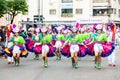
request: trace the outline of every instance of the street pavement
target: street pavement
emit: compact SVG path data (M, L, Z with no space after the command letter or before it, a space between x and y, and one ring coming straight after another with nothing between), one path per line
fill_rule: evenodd
M120 80L120 49L117 48L116 51L116 67L110 67L108 66L108 62L107 58L102 58L102 68L103 69L99 70L95 68L94 67L93 57L89 56L83 57L79 62L79 68L77 69L73 69L71 65L71 59L66 57L62 56L62 60L60 61L55 61L56 57L49 58L49 66L48 68L44 68L43 66L43 62L41 57L41 55L39 60L33 60L33 55L31 52L28 57L29 58L21 58L21 62L20 66L17 67L13 65L8 65L6 60L5 59L1 57L0 60L0 80Z

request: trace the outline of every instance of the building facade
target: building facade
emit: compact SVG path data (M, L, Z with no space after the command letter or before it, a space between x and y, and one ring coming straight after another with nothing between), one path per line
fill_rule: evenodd
M45 23L46 22L55 22L76 21L80 19L80 20L83 19L90 19L92 20L97 19L101 20L100 19L104 21L105 22L109 20L116 21L114 22L119 23L120 19L120 0L39 0L41 1L37 0L27 0L31 3L33 1L32 5L28 5L30 6L29 15L30 20L33 20L34 17L32 16L37 15L43 15Z
M120 24L120 0L26 0L29 6L28 11L29 12L25 15L18 15L17 19L14 21L34 21L35 19L35 16L42 15L44 17L43 20L45 22L73 22L77 21L86 20L86 24L88 23L89 25L88 21L102 20L102 22L108 22L108 20L111 20L117 23L118 24ZM40 19L36 19L38 21L40 21Z

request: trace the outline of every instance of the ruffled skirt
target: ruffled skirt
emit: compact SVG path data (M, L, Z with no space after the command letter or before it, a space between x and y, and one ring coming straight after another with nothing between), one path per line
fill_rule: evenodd
M47 54L48 57L52 57L55 56L54 51L55 53L55 48L50 44L46 44L42 45L36 45L33 49L36 54L48 53Z
M88 47L87 54L91 56L92 56L96 55L94 54L94 50L96 50L99 52L100 51L102 51L101 57L102 55L102 57L106 57L110 55L111 55L111 54L115 48L114 44L109 42L110 43L104 42L103 42L99 45L98 46L95 42L86 46Z
M86 50L87 50L85 46L81 45L76 45L78 44L74 45L68 45L68 44L62 48L61 51L62 55L63 55L69 58L71 55L71 53L78 52L78 57L85 57L86 55Z
M15 52L17 55L17 50L19 54L20 53L21 53L20 56L21 57L25 57L25 59L28 55L28 53L24 46L20 45L15 45L10 48L5 48L4 50L4 54L5 54L10 57L12 57L14 55L11 53Z
M25 45L27 50L31 52L34 52L33 48L34 48L35 41L31 40L33 39L27 38L26 41Z

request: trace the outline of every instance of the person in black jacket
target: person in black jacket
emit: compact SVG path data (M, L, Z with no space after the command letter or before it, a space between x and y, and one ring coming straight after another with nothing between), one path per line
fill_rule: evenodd
M5 41L6 39L6 35L4 27L3 29L0 29L1 42L0 43L3 48L4 46Z

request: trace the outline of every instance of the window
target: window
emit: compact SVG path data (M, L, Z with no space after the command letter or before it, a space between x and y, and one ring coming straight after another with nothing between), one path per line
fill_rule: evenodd
M62 9L62 11L61 16L64 17L72 17L73 15L73 9Z
M93 16L108 16L109 15L108 10L109 9L93 9Z
M76 14L82 14L83 13L83 9L76 9Z
M54 9L50 9L49 14L51 15L55 15L56 14L56 10Z
M112 14L111 7L110 6L93 6L93 16L110 16L111 12Z
M120 8L119 10L119 19L120 17Z
M114 7L113 11L114 9L113 13L116 14L116 9Z
M72 3L74 1L72 0L62 0L62 3Z

